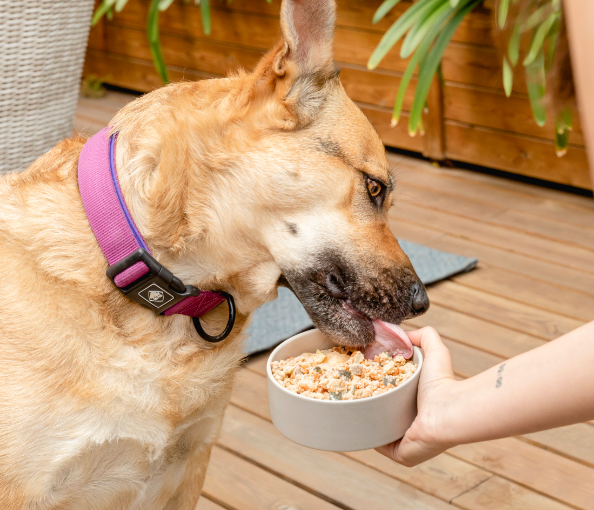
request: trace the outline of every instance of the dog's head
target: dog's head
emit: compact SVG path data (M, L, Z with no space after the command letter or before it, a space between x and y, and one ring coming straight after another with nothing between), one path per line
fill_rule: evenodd
M278 159L277 170L280 176L269 183L270 201L280 213L269 247L282 272L281 281L290 287L300 299L316 326L344 345L360 345L373 341L373 318L396 323L426 311L429 303L424 287L387 225L387 214L393 200L394 184L381 140L362 112L346 95L333 64L332 49L335 9L334 0L285 0L282 5L281 24L284 40L263 62L276 76L276 87L283 87L283 104L292 116L293 129L279 132L269 147L270 155Z
M332 47L335 18L335 0L284 0L281 9L282 40L265 56L254 71L195 85L171 86L154 93L170 94L153 114L143 122L161 136L166 129L180 133L167 135L175 158L164 148L154 157L161 172L148 201L155 205L148 230L174 232L167 240L160 234L152 237L160 243L182 246L185 262L175 267L190 282L197 266L210 275L211 288L223 288L233 293L241 309L247 311L275 296L277 285L288 285L300 299L317 327L344 345L365 345L374 339L372 319L395 323L424 312L429 305L425 289L387 225L387 214L393 200L394 184L381 140L363 113L346 95L333 62ZM126 115L121 115L121 138L126 140ZM190 140L185 150L178 149L182 139ZM163 114L163 103L169 104L168 114ZM199 116L185 113L200 110Z

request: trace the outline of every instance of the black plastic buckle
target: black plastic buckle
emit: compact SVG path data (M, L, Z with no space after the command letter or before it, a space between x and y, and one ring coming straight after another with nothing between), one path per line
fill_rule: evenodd
M108 268L106 272L108 277L120 291L133 301L162 315L165 311L184 299L191 296L198 297L201 291L192 285L186 285L161 264L145 249L140 248L131 254ZM233 328L236 313L233 297L224 292L220 293L226 298L229 308L229 318L226 328L221 334L214 336L207 334L203 329L197 316L192 318L196 330L203 339L214 343L219 342L226 338ZM115 283L116 276L136 263L141 261L148 267L150 271L125 287L118 287Z
M130 299L137 303L158 313L162 313L180 301L191 296L199 296L200 290L190 285L187 286L154 258L147 250L140 248L107 269L106 273L115 286L115 277L136 263L141 261L148 267L149 272L127 286L117 288Z

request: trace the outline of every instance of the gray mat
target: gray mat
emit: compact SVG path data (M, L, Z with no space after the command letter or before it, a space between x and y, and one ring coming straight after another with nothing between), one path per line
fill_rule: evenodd
M265 304L256 311L251 324L247 331L247 338L244 348L246 355L269 349L287 338L312 327L313 325L302 305L291 291L285 288L279 288L278 297L275 301ZM431 284L462 272L466 272L474 268L479 260L437 250L403 240L399 240L400 246L409 257L417 273L425 285Z

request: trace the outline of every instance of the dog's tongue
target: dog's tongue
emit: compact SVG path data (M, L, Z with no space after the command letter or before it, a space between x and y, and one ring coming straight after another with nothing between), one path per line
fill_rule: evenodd
M389 323L376 319L373 323L375 334L375 341L368 345L363 353L366 359L372 359L376 356L384 352L388 352L392 356L400 355L407 359L411 358L413 354L413 347L405 331L397 325Z

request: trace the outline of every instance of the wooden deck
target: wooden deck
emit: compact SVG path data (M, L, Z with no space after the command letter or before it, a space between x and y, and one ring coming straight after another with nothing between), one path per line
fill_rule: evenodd
M409 322L412 327L431 325L440 331L452 353L456 374L461 378L470 377L506 359L536 347L594 319L594 200L462 170L436 168L419 160L392 155L397 183L396 207L391 210L390 223L397 237L480 259L478 269L428 288L432 309L424 316ZM594 510L594 422L529 435L458 447L414 469L404 468L371 451L341 454L316 451L296 445L279 434L270 421L264 372L266 354L251 359L240 372L218 444L214 450L198 510L319 510L334 509L371 510L444 510L455 507L470 510ZM111 92L102 100L80 100L75 128L90 134L102 128L130 96Z

